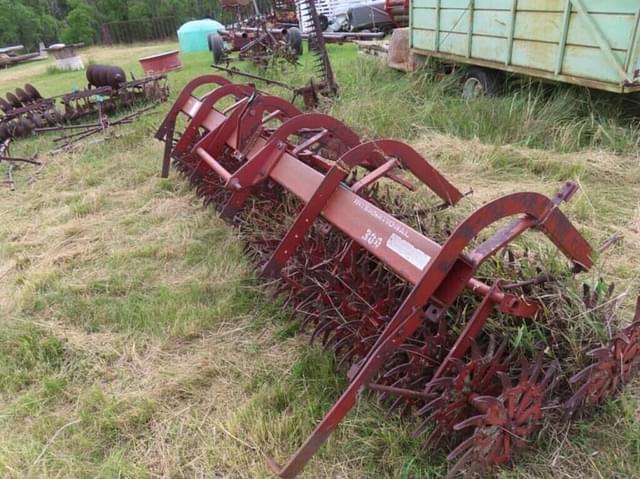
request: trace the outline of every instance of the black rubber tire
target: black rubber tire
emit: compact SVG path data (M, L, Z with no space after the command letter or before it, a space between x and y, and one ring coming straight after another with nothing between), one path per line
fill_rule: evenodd
M322 14L321 14L319 15L318 15L320 26L320 27L322 31L326 31L329 26L330 23L328 18L326 15Z
M303 48L302 35L300 30L296 27L292 27L287 29L286 37L289 48L299 56L303 54Z
M471 67L464 76L463 89L462 95L465 100L472 100L484 96L494 96L499 93L501 84L501 76L498 71L490 69L478 67Z
M225 50L224 41L221 35L215 33L208 36L208 42L210 51L212 51L214 64L220 64L224 60L225 56Z

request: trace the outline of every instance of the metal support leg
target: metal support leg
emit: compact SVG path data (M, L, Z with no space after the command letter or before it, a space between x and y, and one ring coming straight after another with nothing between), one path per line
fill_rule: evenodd
M296 453L285 466L281 467L272 460L269 460L269 466L275 474L284 479L292 479L296 477L355 404L359 393L373 378L389 354L405 342L408 337L412 335L421 323L421 310L414 311L394 330L389 332L385 341L381 342L371 353L358 373L339 399Z
M174 135L175 129L175 121L172 121L167 127L165 139L164 155L163 160L161 175L162 178L168 178L170 170L171 160L171 156L173 148Z
M473 340L477 337L495 306L495 304L492 298L499 286L499 280L491 288L489 292L484 298L474 313L445 359L442 362L433 377L435 379L442 377L446 372L450 365L452 359L461 359L469 349Z

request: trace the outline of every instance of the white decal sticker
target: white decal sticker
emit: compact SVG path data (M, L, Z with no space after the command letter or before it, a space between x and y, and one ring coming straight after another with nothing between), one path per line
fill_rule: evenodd
M390 249L419 269L423 270L432 258L420 250L407 241L395 234L392 234L385 245Z

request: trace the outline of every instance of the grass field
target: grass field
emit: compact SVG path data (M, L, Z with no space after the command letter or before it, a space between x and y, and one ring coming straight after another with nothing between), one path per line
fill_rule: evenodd
M259 285L233 231L200 204L175 172L167 181L159 178L162 146L151 137L168 104L123 130L111 141L86 146L68 154L40 157L48 163L40 172L26 166L17 172L17 192L0 191L0 477L120 478L269 477L264 459L269 454L282 461L298 446L346 383L336 372L332 357L296 334L288 312L276 306ZM616 283L620 314L629 317L640 288L640 191L639 132L630 115L635 105L611 96L565 87L552 88L522 81L512 83L509 94L468 103L461 101L455 77L439 81L427 75L402 75L379 66L375 60L359 58L353 45L330 48L342 95L328 110L367 137L391 136L407 140L463 190L475 192L460 205L461 214L503 193L528 189L552 195L564 179L580 183L582 192L564 209L595 246L617 233L623 241L599 257L595 269L582 279L593 284L600 276ZM510 469L497 472L500 478L640 478L640 388L632 384L622 398L611 402L594 419L541 432L541 440ZM440 452L420 453L420 441L411 437L412 419L388 418L374 399L364 398L305 471L304 478L438 478L448 467ZM0 93L31 81L47 96L84 86L84 73L53 73L46 62L24 65L0 72ZM85 61L117 63L141 76L136 58L174 47L162 45L85 50ZM209 54L184 55L185 69L170 75L173 96L192 77L209 71ZM42 137L16 143L15 155L48 151L52 138ZM304 67L273 72L274 77L302 83L310 77L310 58L304 58Z

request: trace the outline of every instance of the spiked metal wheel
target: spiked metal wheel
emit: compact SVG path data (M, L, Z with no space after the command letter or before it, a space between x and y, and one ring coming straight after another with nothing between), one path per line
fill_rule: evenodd
M431 432L425 441L425 449L436 446L444 439L454 440L456 426L468 413L474 398L498 393L499 389L499 374L504 374L508 369L508 359L504 357L507 343L503 342L496 352L492 341L487 353L483 355L476 343L472 341L471 359L467 362L457 359L451 361L448 371L444 376L434 379L427 384L424 393L433 395L433 399L417 411L417 415L423 418L422 422L415 433L417 435L430 428Z
M582 407L591 408L614 396L640 370L640 298L636 305L636 310L633 322L606 345L591 351L586 355L594 359L593 363L572 377L569 382L575 387L575 393L564 404L565 411L570 416L575 414Z
M506 372L498 373L502 383L502 393L497 396L476 396L469 402L480 413L456 424L454 428L457 432L473 427L472 434L448 455L449 460L459 459L449 472L448 477L452 478L461 472L468 476L485 471L489 468L505 464L511 460L513 451L526 447L533 434L538 428L543 415L543 406L553 384L557 369L555 365L548 368L541 380L542 368L542 355L533 365L524 364L519 378L514 385Z

